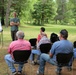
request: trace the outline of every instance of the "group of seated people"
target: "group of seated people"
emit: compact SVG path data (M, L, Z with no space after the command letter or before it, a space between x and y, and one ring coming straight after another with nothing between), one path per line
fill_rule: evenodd
M53 33L50 35L50 39L48 38L46 33L45 32L45 28L43 27L40 28L40 33L37 38L37 44L35 49L32 49L31 55L30 58L32 64L39 64L39 58L41 54L40 47L41 44L45 44L49 43L51 45L55 42L59 40L59 38L57 34ZM37 56L37 60L34 61L34 57L35 53Z
M67 53L74 52L74 58L76 58L76 42L75 40L74 45L67 39L68 37L68 31L66 29L62 29L60 32L59 38L57 34L53 33L51 35L49 40L46 33L45 34L45 29L46 28L42 27L40 29L40 34L38 35L36 48L35 49L31 49L31 45L29 41L25 40L24 41L24 36L25 36L23 31L18 31L16 34L17 40L13 41L9 46L8 51L9 54L5 55L5 60L10 69L12 73L12 75L21 75L23 66L24 64L17 63L19 64L18 70L15 69L14 65L16 62L14 61L13 52L13 51L18 50L31 50L31 52L30 59L32 63L36 63L34 61L33 54L37 54L38 56L37 60L39 65L38 72L37 70L37 75L44 75L45 62L47 62L53 65L57 66L56 55L59 53ZM40 48L39 48L41 44L45 44L46 43L50 43L52 46L48 54L44 53L42 53L40 52ZM72 61L74 60L71 60L68 64L69 67L73 66L72 65ZM59 72L57 71L62 70L62 68L57 67L56 71Z

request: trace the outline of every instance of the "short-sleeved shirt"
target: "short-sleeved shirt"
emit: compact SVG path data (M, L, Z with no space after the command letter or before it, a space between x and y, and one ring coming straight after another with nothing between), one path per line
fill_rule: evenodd
M73 45L70 41L66 40L62 40L55 42L52 46L52 47L50 51L52 55L53 54L52 60L53 59L55 62L56 60L56 55L59 53L68 53L73 52Z
M31 46L30 42L25 40L19 39L17 40L12 42L9 47L8 49L8 53L10 53L12 55L13 51L18 50L31 50ZM12 57L13 57L14 56L12 56Z
M18 31L18 26L17 25L13 25L12 27L11 25L11 31ZM19 18L16 17L16 18L11 19L10 22L16 22L14 23L20 22Z

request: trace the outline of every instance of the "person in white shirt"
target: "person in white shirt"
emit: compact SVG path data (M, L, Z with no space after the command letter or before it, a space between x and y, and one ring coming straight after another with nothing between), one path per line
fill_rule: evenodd
M32 63L33 64L37 63L38 65L40 54L41 54L40 49L40 45L43 44L50 43L50 39L48 39L46 33L42 32L40 41L39 42L37 45L37 49L35 50L34 48L31 53L30 59ZM38 56L36 62L34 62L34 58L33 54L39 55Z

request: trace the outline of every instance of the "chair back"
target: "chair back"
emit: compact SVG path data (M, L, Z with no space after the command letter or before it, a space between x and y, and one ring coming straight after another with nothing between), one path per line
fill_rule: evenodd
M28 41L31 43L31 47L32 45L35 49L36 46L37 38L32 38Z
M51 47L51 43L45 43L47 44L42 44L40 45L40 49L41 53L48 53L50 51Z
M73 52L69 53L68 54L66 53L58 53L56 56L57 64L61 66L65 66L68 65L69 61L71 60L73 56Z
M13 52L14 60L17 62L27 62L28 59L31 53L31 50L16 50Z

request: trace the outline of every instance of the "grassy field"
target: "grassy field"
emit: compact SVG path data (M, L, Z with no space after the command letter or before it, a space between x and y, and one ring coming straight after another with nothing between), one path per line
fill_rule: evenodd
M6 70L7 66L4 60L4 56L7 54L7 50L9 45L11 41L10 27L6 28L7 27L3 27L3 48L1 45L1 41L0 44L0 75L8 75L6 74L7 70L7 68ZM69 35L68 39L72 42L76 40L76 26L72 26L62 25L52 25L48 24L44 26L46 28L46 32L48 36L49 39L51 33L54 32L58 34L59 36L59 31L62 29L67 29L69 33ZM25 38L23 38L28 40L31 38L36 38L40 31L41 26L25 25L24 26L20 26L19 29L20 30L24 31L25 35ZM1 34L0 36L1 38ZM27 75L29 75L28 73ZM28 72L28 69L27 70Z
M49 24L44 26L46 29L46 33L48 34L48 38L49 38L51 33L54 32L58 34L60 33L58 32L62 29L67 29L69 33L69 35L68 39L73 42L75 40L76 34L75 36L76 32L75 33L76 29L76 26L70 26L64 25L66 26L62 25L52 25ZM25 39L29 39L32 38L37 37L38 33L39 35L40 27L42 26L40 26L26 25L24 26L20 26L19 29L20 30L24 31L25 35ZM4 41L10 41L11 40L10 31L10 27L7 28L3 27L3 31Z

